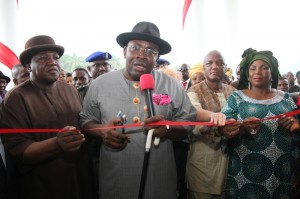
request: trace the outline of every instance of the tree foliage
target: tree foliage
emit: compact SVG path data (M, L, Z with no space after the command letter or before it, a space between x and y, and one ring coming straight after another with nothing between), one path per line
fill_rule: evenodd
M63 69L67 72L71 72L76 68L81 67L86 68L88 65L87 61L86 63L84 57L80 56L77 56L76 53L73 53L73 55L65 54L60 58L60 61Z

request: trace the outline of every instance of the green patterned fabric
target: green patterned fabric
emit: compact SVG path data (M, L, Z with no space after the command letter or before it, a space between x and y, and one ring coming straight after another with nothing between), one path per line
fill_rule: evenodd
M246 133L235 139L228 147L229 163L226 193L226 197L231 199L238 198L244 199L249 198L261 199L289 198L289 194L291 189L291 182L295 157L298 156L298 149L293 145L291 133L283 131L275 120L264 120L259 131L256 135ZM258 100L248 97L241 91L235 91L229 98L226 104L221 111L229 118L234 118L238 120L243 120L248 117L253 116L261 119L281 114L294 110L297 107L287 93L279 92L274 98L266 100Z

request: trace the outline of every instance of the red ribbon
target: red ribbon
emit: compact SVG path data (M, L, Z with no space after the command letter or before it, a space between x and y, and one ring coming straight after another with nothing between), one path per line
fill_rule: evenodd
M166 121L153 122L155 123L148 124L148 126L167 126L165 125L174 126L212 126L215 124L212 122L178 122L170 121L164 120ZM0 134L21 133L47 133L52 132L56 133L62 131L62 129L0 129ZM81 131L89 130L91 131L95 130L112 129L125 128L140 127L144 125L140 124L127 124L129 125L117 126L104 126L99 128L87 129L78 129ZM262 119L260 120L262 121L266 120L277 119L283 116L284 115L289 117L292 116L300 114L300 109L286 113ZM230 124L233 122L226 122L226 124Z
M300 106L300 97L298 97L296 105L299 106Z
M293 111L283 114L272 116L267 118L261 119L261 121L275 119L277 119L284 115L288 117L289 117L300 114L300 109L296 109L298 110Z

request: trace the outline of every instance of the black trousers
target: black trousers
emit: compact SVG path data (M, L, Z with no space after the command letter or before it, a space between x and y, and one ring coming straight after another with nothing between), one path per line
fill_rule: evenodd
M187 188L185 180L186 167L187 157L189 146L189 144L185 142L179 141L173 141L173 146L175 158L176 165L177 171L177 185L178 199L186 199L187 197Z

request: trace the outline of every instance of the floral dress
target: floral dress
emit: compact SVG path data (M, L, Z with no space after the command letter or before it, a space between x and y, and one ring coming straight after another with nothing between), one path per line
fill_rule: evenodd
M226 198L253 198L257 199L282 198L289 198L289 194L291 189L291 184L295 159L298 154L298 150L293 143L292 134L283 130L282 128L278 126L277 119L267 119L263 121L257 134L253 135L248 133L242 133L239 137L232 140L228 143L229 162L226 192ZM276 96L271 99L263 100L257 100L249 97L241 91L235 91L229 98L226 104L221 111L229 118L233 118L239 120L243 120L252 116L262 119L285 113L293 110L297 107L290 97L288 93L279 92Z

